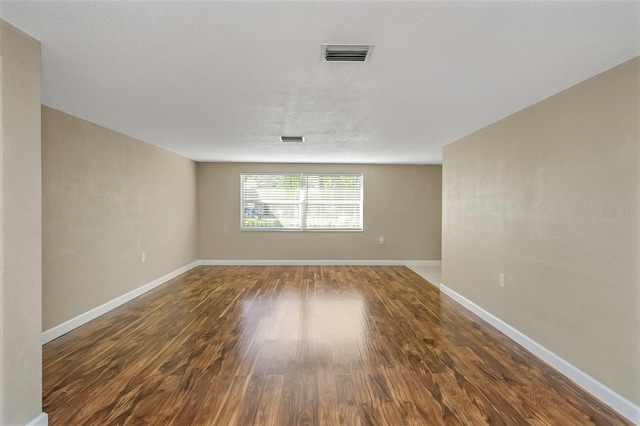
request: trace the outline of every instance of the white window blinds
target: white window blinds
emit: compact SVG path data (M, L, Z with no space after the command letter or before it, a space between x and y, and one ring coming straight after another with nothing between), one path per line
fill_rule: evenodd
M363 174L256 174L242 173L241 178L241 223L243 229L282 230L362 230L363 218L362 210L363 198Z

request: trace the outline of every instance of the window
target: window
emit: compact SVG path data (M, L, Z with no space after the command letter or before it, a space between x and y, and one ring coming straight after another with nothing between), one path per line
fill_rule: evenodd
M274 230L363 230L363 217L363 174L254 174L242 173L241 178L241 229Z

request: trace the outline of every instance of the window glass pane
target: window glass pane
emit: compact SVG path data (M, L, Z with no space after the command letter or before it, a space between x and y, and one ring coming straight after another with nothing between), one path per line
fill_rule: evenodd
M362 175L306 175L307 203L305 213L305 228L312 229L362 229Z
M289 228L298 229L300 220L299 205L290 204L260 203L244 203L244 210L243 227L250 227L259 228L263 227L270 228Z
M324 204L311 204L307 207L306 216L306 228L313 229L361 229L360 219L360 205Z
M300 223L301 175L242 174L242 227L250 228L300 229Z
M308 200L311 202L316 201L328 202L329 201L350 201L356 203L361 203L362 175L307 175Z

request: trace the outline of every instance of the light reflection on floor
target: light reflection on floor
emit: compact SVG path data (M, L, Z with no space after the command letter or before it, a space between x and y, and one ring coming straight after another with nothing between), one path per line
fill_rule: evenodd
M367 303L360 291L334 291L326 290L305 294L299 291L289 290L284 291L277 297L247 294L242 299L240 340L246 349L242 360L251 363L265 361L271 362L268 352L272 354L290 354L294 351L303 357L317 358L330 347L340 351L340 357L351 362L358 360L362 363L366 358L366 347L370 341ZM254 365L253 368L269 368L269 366Z

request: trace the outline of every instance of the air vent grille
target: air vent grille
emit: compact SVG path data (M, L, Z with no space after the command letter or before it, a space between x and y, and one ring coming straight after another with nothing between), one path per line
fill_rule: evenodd
M370 57L373 46L369 45L323 45L322 48L323 60L327 62L366 62Z
M287 143L303 143L304 141L304 137L302 136L281 136L280 138L282 142Z

